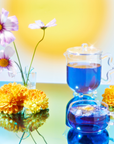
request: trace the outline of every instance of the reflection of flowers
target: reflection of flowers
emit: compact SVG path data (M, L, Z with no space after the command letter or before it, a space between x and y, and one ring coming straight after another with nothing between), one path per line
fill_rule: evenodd
M30 89L32 90L29 90L28 99L24 101L24 107L28 108L32 113L34 113L38 112L42 109L44 109L48 108L48 98L47 98L45 93L42 91L34 89Z
M9 75L12 74L12 76L16 74L16 70L14 61L10 60L10 59L14 54L15 52L11 47L7 46L4 51L2 49L0 52L0 72L2 72L2 71L5 67L8 71Z
M112 109L114 106L114 86L112 85L108 88L106 88L104 94L102 94L103 100L102 101L108 104L108 105L111 111L111 107Z
M17 114L13 115L10 115L1 113L0 116L0 127L2 127L7 130L10 131L17 132L22 131L20 132L24 132L25 128L23 124L21 123L23 121L20 119L21 122L20 122L17 124L18 121L17 118L19 119L20 117L20 115L15 115Z
M9 131L18 132L23 132L23 134L24 136L25 132L29 132L33 140L35 141L31 133L32 131L36 130L36 131L44 140L46 142L44 138L39 132L37 129L44 124L46 120L49 116L49 110L47 109L45 110L41 110L39 113L35 114L28 114L28 118L25 118L23 114L14 114L10 115L1 113L0 116L0 127L4 127L3 128ZM21 144L22 139L21 137L20 142Z
M28 94L28 89L24 86L23 86L20 84L12 83L14 84L10 83L7 86L6 84L0 88L0 112L2 112L10 114L14 113L13 114L17 113L22 110L24 105L23 104L25 99L27 98Z
M33 131L44 124L44 123L49 116L49 111L47 108L46 110L42 110L38 113L37 114L33 114L24 121L24 125L26 129L24 130L27 131L31 131L32 132Z

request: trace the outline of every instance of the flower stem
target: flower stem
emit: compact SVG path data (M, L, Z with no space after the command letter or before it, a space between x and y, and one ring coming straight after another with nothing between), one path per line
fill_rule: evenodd
M22 78L23 82L24 86L25 85L25 81L23 72L20 60L18 52L16 47L15 42L13 42L16 53L19 64L18 66L21 73ZM17 63L16 62L16 64L17 64Z
M38 130L36 128L37 133L41 136L46 144L47 144L47 143L44 137L40 134Z
M37 144L32 135L30 131L30 133L31 137L35 144Z
M25 132L23 132L23 134L19 142L19 144L21 144L21 142L24 136Z
M27 76L27 79L25 85L26 87L29 79L29 76L31 68L35 54L37 48L40 42L43 41L45 34L45 29L43 29L43 35L41 40L36 44L33 54L29 68Z

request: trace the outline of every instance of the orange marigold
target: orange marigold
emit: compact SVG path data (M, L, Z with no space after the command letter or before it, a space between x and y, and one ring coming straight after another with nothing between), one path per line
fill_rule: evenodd
M6 84L0 88L0 112L3 112L9 114L15 114L22 110L24 105L22 104L24 104L24 100L27 99L28 95L28 89L24 86L20 84L14 83L8 83L10 84Z
M40 110L48 108L48 99L46 95L43 91L35 89L31 89L30 91L29 89L28 99L24 101L24 107L28 108L32 113L36 113L41 111Z
M103 100L101 101L103 101L109 105L109 107L114 107L114 85L110 85L112 86L109 86L109 88L106 88L104 94L102 94Z

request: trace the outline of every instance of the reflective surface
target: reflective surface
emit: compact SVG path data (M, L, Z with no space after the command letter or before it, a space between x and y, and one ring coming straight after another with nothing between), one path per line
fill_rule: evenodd
M66 106L68 102L72 99L72 90L70 90L67 84L37 84L37 89L40 90L44 91L49 98L49 116L46 120L46 121L42 126L38 128L38 130L40 133L45 139L48 144L68 144L67 139L68 131L65 131L66 127L65 122L66 121L65 117L66 113ZM20 138L22 137L23 133L24 132L19 132L17 133L12 131L9 131L2 127L0 127L0 143L3 144L19 144ZM41 136L39 136L35 129L34 131L31 132L31 133L37 144L45 144L45 142ZM114 126L109 126L108 125L107 130L109 137L109 144L113 144L114 142L111 141L114 136ZM33 140L30 135L29 136L27 132L24 137L25 139L21 141L21 144L35 144ZM104 85L106 86L99 86L98 91L98 95L97 99L101 100L102 99L101 95L104 93L104 89L109 86ZM0 86L4 84L2 83L0 83ZM27 125L28 126L30 122L28 122ZM85 141L86 141L85 135L84 137ZM64 131L66 133L63 135ZM71 140L73 137L72 135ZM28 136L27 138L25 137ZM18 134L18 137L17 135Z

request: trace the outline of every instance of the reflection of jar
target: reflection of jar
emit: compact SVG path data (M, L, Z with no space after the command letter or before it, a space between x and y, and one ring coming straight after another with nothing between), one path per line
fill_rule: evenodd
M93 100L95 99L89 96L83 95L83 97L80 97L76 96L78 97L73 97L68 103L66 107L66 125L69 126L68 121L67 115L68 109L71 103L79 100Z
M107 130L106 129L100 132L96 133L88 133L90 134L86 133L77 133L76 129L72 129L74 128L70 129L67 136L67 140L68 144L108 144L109 142L109 135Z
M114 125L114 123L110 121L110 115L114 116L114 114L108 111L108 105L106 103L93 100L80 100L78 101L72 102L69 107L67 115L67 118L69 126L75 128L75 131L83 133L95 133L104 130L108 125L109 124Z

